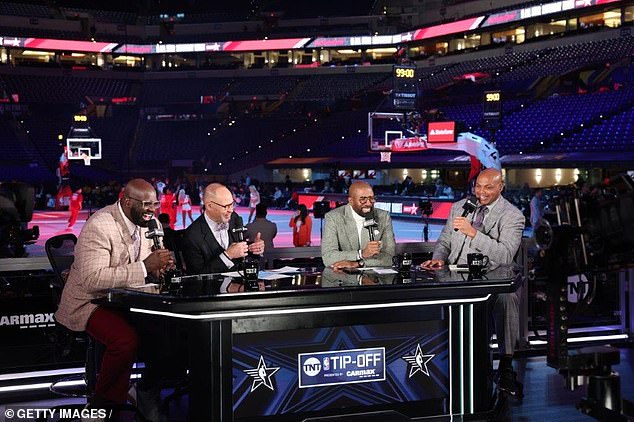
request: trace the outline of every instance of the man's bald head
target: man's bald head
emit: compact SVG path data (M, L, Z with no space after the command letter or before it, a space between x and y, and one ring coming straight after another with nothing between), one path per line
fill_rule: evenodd
M504 187L501 171L493 168L489 168L482 171L478 176L476 181L475 192L477 198L481 205L489 205L496 201L500 196Z
M125 187L125 196L130 196L138 198L143 195L147 193L152 193L156 194L154 187L150 183L145 180L140 178L130 180Z
M227 187L219 183L210 183L205 189L203 195L203 199L205 206L205 213L210 219L218 223L226 223L230 220L234 207L234 202L233 195Z
M364 217L370 214L374 207L374 193L371 185L366 182L356 181L349 187L349 203L353 210L359 215Z
M120 203L123 211L127 218L135 224L142 227L147 227L147 223L153 216L158 203L155 189L150 183L143 179L131 179L125 186L124 195Z
M208 199L215 200L222 198L232 197L231 193L227 187L220 183L210 183L205 189L203 195L203 200L206 202Z

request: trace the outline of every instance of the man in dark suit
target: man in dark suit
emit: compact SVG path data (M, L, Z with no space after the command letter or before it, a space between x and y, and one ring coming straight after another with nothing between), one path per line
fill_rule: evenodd
M491 168L481 172L476 181L475 192L479 205L473 215L462 217L462 208L466 199L454 203L447 221L435 246L432 259L423 263L422 267L426 269L441 269L447 264L466 264L468 253L479 253L488 256L492 267L513 263L520 246L525 220L522 212L501 196L504 186L501 171ZM519 306L521 289L513 293L499 294L493 300L493 313L500 357L498 388L514 397L521 396L521 385L516 380L516 375L511 364L515 346L519 338Z
M234 210L234 201L232 193L224 185L217 183L212 183L206 187L203 197L205 208L204 214L200 216L187 228L183 240L183 254L188 274L202 274L223 272L233 268L243 258L250 252L256 255L261 255L264 251L264 242L260 237L260 233L257 234L254 242L247 246L247 241L241 240L241 233L234 230L244 227L242 219Z
M256 204L256 208L255 220L247 225L249 241L254 241L258 233L260 234L263 241L264 241L266 250L269 252L274 248L274 239L277 234L277 225L266 218L267 214L267 206L263 203Z

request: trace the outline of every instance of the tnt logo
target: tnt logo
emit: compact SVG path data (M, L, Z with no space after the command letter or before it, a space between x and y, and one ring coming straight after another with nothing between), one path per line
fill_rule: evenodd
M589 289L589 284L587 278L583 273L579 275L573 275L568 277L568 303L577 303L581 301L585 298L588 293Z
M319 374L321 370L321 363L318 358L311 357L306 360L303 365L303 372L308 376L315 376Z

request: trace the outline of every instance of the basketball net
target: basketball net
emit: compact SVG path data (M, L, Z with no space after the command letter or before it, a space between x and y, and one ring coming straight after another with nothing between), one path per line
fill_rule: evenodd
M83 159L85 166L90 166L91 157L88 155L82 153L81 158Z
M391 152L380 152L380 162L391 162Z

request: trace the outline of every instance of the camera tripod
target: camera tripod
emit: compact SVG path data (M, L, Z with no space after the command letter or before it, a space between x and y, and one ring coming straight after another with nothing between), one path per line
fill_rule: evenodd
M432 213L428 211L423 211L422 214L422 218L424 226L423 229L423 234L422 238L424 242L428 242L429 240L429 217Z

